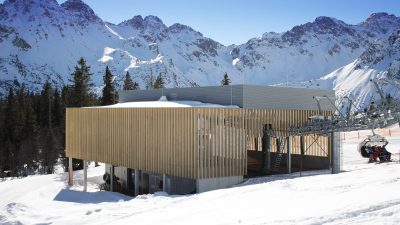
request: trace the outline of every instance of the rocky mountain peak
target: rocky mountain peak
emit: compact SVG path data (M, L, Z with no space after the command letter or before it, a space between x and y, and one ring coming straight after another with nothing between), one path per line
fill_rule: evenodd
M59 6L56 0L5 0L1 7L0 8L0 15L2 11L4 11L9 14L20 13L24 14L25 15L30 14L34 14L41 11L38 9L51 9L53 10L59 7Z
M334 18L323 16L321 16L316 18L313 22L311 22L293 27L290 31L285 32L282 36L283 40L290 43L292 45L300 41L301 38L307 33L315 33L321 35L327 34L336 37L346 34L353 35L353 31L350 26L343 22Z
M367 18L365 22L371 22L379 20L395 20L398 18L395 15L386 13L387 12L379 12L377 13L373 13Z
M338 20L334 18L324 16L320 16L321 17L317 17L313 23L311 23L311 26L314 31L320 34L331 34L335 36L340 36L346 34L353 35L353 32L349 25L348 25L342 21Z
M169 27L168 28L168 32L173 33L180 33L184 31L191 32L198 34L199 36L203 36L202 35L201 33L196 31L190 27L189 26L178 23L176 23L174 24Z
M142 30L144 27L144 21L141 15L137 15L135 16L131 19L124 21L121 23L117 25L120 25L131 26L135 28L135 29Z
M31 22L37 20L42 20L42 18L51 18L55 17L58 13L60 9L60 7L56 0L5 0L0 9L0 20L7 20L12 21L17 18L20 22L21 21Z
M396 15L385 13L386 12L382 12L378 13L374 13L369 16L365 21L360 24L363 27L377 32L385 34L389 34L396 30L400 28L400 18L395 16Z
M166 25L163 23L161 19L156 16L150 15L144 18L143 22L145 29L150 30L157 31L161 31L167 29Z
M95 14L91 7L86 4L81 0L67 0L67 1L61 4L61 7L65 9L66 11L70 12L81 19L81 23L95 22L96 21L98 22L102 20Z
M144 18L140 15L136 15L138 16L135 16L131 19L124 21L118 24L118 26L127 26L132 27L137 30L139 31L147 34L156 36L167 29L167 26L163 23L161 19L156 16L151 15L147 16L143 19Z
M331 17L323 16L318 16L313 23L315 25L320 27L324 29L327 29L338 26L345 26L346 24L344 22Z

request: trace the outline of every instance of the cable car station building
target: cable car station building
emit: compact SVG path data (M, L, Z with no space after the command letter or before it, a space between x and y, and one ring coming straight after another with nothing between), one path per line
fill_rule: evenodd
M313 135L307 136L289 136L289 127L304 125L310 117L322 114L328 116L334 112L334 107L326 100L320 100L320 110L313 96L327 96L331 99L335 98L335 91L284 87L244 85L200 87L128 91L119 92L120 103L112 106L81 108L68 108L66 112L66 157L106 163L106 171L119 177L124 191L136 195L164 191L170 194L181 194L196 193L233 186L243 181L244 177L267 174L316 169L331 169L336 172L339 165L336 135L324 136Z

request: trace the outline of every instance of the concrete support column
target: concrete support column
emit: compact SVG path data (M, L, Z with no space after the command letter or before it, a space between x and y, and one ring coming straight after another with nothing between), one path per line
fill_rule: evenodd
M264 126L262 142L262 170L263 172L267 172L271 170L271 163L270 144L270 137L268 134L269 130L272 129L272 125L270 124L265 124Z
M113 188L114 184L113 186L114 180L114 165L111 165L110 178L110 191L113 192L114 190L114 186Z
M87 190L87 161L85 160L83 161L84 165L84 172L83 170L84 174L83 172L84 178L84 182L83 180L84 184L83 182L84 188L84 192L88 191Z
M303 157L305 154L305 149L304 136L300 136L300 148L301 152L300 165L300 177L303 169L302 161L303 163Z
M167 188L166 185L167 187L166 175L164 172L162 176L163 178L163 192L167 192Z
M134 195L137 196L139 195L139 171L140 170L136 169L134 171L135 176L134 174Z
M73 170L72 159L73 158L69 157L69 161L68 172L68 185L71 186L73 185Z
M288 136L287 139L287 171L290 175L291 171L291 150L290 152L291 144L291 136Z
M338 132L332 132L331 135L331 148L332 146L331 153L331 166L332 174L335 174L340 172L340 148L339 143L340 133Z

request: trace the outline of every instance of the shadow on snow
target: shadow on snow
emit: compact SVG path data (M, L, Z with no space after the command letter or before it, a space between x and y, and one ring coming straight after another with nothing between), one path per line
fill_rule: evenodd
M70 202L86 204L93 204L105 202L113 202L128 201L132 199L133 198L120 194L101 191L95 192L86 192L70 190L66 189L62 189L55 197L53 200L57 201Z

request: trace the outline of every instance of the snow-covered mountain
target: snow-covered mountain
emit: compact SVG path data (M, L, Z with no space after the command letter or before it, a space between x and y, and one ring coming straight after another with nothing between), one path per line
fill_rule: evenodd
M182 24L167 26L157 16L136 16L119 24L111 24L99 18L91 8L80 0L69 0L60 5L55 0L6 0L0 7L0 83L2 88L13 84L15 80L26 83L30 88L38 88L47 78L60 85L67 81L79 57L85 57L94 74L93 82L100 87L106 64L110 67L114 75L118 76L117 81L121 83L126 70L130 73L143 89L150 79L161 73L165 78L168 87L206 85L218 85L224 73L228 73L233 83L262 84L282 83L287 81L300 82L319 78L354 61L374 43L378 40L387 40L393 31L400 29L400 18L386 13L375 13L359 25L349 25L339 20L327 17L318 17L312 22L297 26L285 33L265 33L262 37L250 39L246 44L225 46Z
M369 103L371 98L378 99L380 98L374 85L371 81L369 80L379 78L400 80L400 30L397 30L386 39L378 40L371 44L369 46L357 59L347 65L344 66L321 78L299 83L291 83L291 85L315 88L333 89L342 95L347 95L356 101L356 105L361 108L365 107ZM400 94L396 88L392 85L383 86L385 92L391 94L394 98L399 98Z

